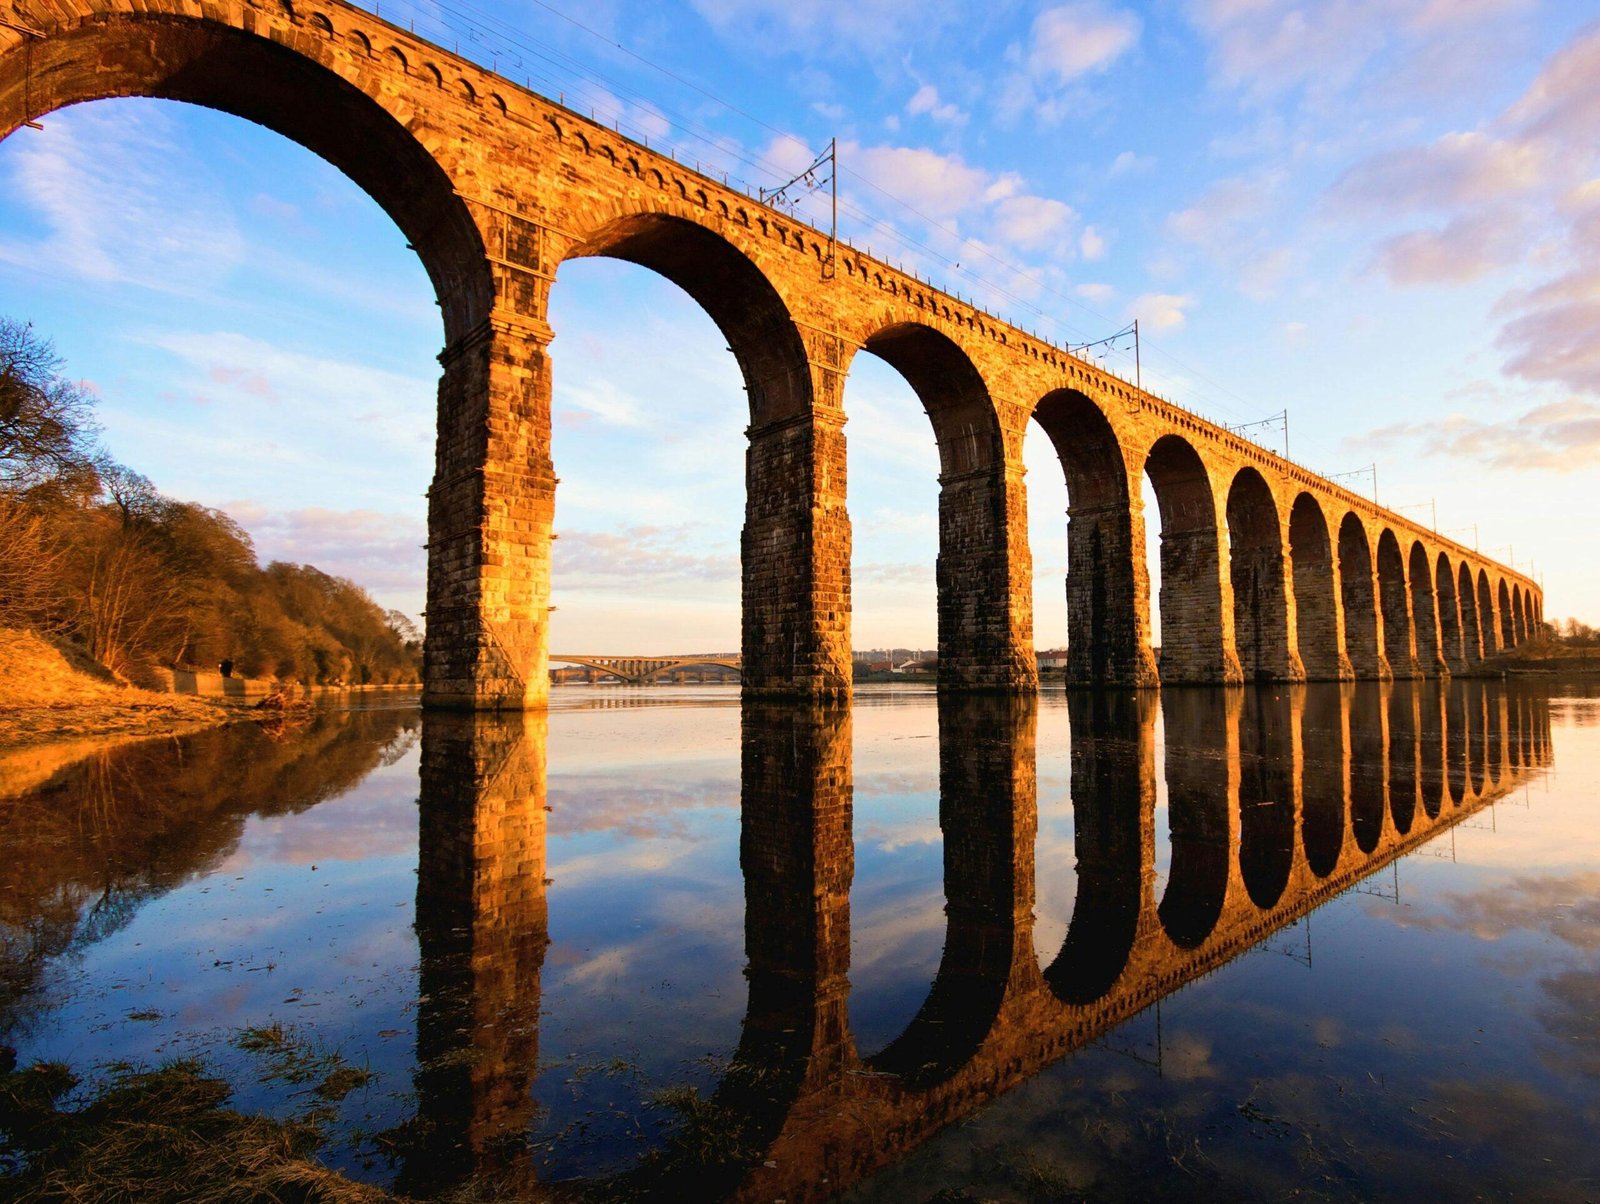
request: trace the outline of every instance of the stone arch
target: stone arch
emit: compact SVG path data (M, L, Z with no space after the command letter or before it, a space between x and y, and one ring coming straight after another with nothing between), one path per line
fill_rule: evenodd
M1411 678L1417 675L1410 604L1404 564L1396 535L1387 527L1380 533L1377 550L1377 574L1382 618L1383 652L1393 677Z
M1026 538L1026 499L1019 466L1008 458L998 414L985 380L968 353L945 333L919 321L893 320L878 327L862 340L863 349L884 360L906 380L921 402L933 428L940 456L939 551L936 565L940 686L1012 689L1036 684L1031 611L1031 563Z
M708 314L727 340L747 385L751 423L760 426L806 415L813 405L806 348L785 301L755 262L732 242L693 219L666 212L647 210L614 217L586 233L562 258L613 257L650 269L682 289Z
M1502 648L1512 648L1518 642L1516 636L1514 614L1510 592L1504 578L1500 578L1497 589L1498 596L1501 643Z
M1483 655L1485 659L1493 655L1499 649L1499 630L1496 619L1493 593L1487 571L1480 567L1477 574L1477 584L1476 588L1479 624L1481 633Z
M115 97L145 97L186 102L224 111L272 130L310 150L346 174L390 216L422 259L442 308L447 343L462 337L486 317L493 303L493 281L478 228L442 162L377 97L377 80L369 91L290 46L208 18L188 15L195 5L144 5L173 11L100 13L81 3L81 15L45 28L46 35L0 57L0 137L9 135L23 120L74 104Z
M1373 556L1366 530L1358 516L1348 511L1341 523L1339 535L1339 567L1347 654L1355 675L1363 679L1377 679L1386 675L1387 667L1382 658L1379 642Z
M1229 490L1226 509L1236 651L1246 680L1290 680L1303 677L1290 636L1285 576L1282 523L1270 489L1258 471L1246 466L1235 475Z
M1484 650L1477 593L1469 566L1462 561L1457 572L1457 591L1460 604L1463 642L1463 659L1468 667L1482 663Z
M746 462L745 522L741 539L743 689L748 695L848 695L850 688L848 522L845 501L843 422L829 398L816 397L808 350L784 299L758 264L737 245L701 222L712 220L691 205L659 198L651 208L610 215L580 235L561 258L611 257L653 270L687 293L721 330L745 380L750 417Z
M1460 672L1466 667L1461 606L1458 599L1457 578L1446 553L1440 552L1436 560L1434 573L1442 657L1447 668L1452 672Z
M1161 652L1159 672L1162 683L1201 683L1239 682L1242 676L1224 608L1220 540L1214 490L1203 461L1191 443L1176 434L1158 438L1147 455L1145 469L1156 494L1161 522L1160 564Z
M1529 637L1529 632L1526 620L1525 596L1520 583L1512 588L1512 611L1514 622L1514 637L1517 644L1525 642Z
M257 123L296 142L342 171L389 215L422 262L440 305L444 333L434 480L429 492L428 629L424 655L425 704L472 708L542 706L547 696L545 649L552 478L548 470L544 347L511 273L490 262L484 229L495 222L475 207L477 161L463 162L429 108L432 99L394 88L393 60L372 61L341 42L287 24L287 12L159 0L119 9L81 0L51 6L57 16L33 39L0 55L0 134L8 134L26 119L64 106L111 97L148 97L203 105ZM486 464L513 464L515 472L486 473ZM248 30L226 23L250 19Z
M1080 391L1063 389L1048 393L1034 408L1033 417L1048 436L1060 463L1069 494L1067 601L1068 607L1068 683L1075 685L1148 685L1156 681L1148 646L1147 605L1140 605L1138 592L1149 586L1136 571L1135 534L1126 461L1118 437L1100 407Z
M1349 661L1343 654L1339 606L1336 591L1333 554L1328 525L1320 505L1312 495L1303 491L1296 497L1290 512L1289 534L1295 604L1298 651L1308 680L1338 680L1351 676Z
M1408 574L1410 583L1411 605L1416 647L1416 661L1419 672L1425 675L1435 675L1448 670L1442 651L1439 627L1439 610L1435 594L1435 578L1426 549L1419 539L1412 544L1408 560Z

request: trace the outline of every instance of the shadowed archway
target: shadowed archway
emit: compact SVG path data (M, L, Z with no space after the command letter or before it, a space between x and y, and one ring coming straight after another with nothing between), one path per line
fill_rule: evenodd
M1136 574L1136 545L1127 469L1118 438L1100 408L1079 391L1059 390L1042 397L1032 416L1050 439L1061 466L1069 494L1067 601L1068 684L1080 686L1156 684L1156 671L1149 647L1150 634L1139 618L1148 608L1129 604L1149 585Z
M881 328L864 340L864 348L896 369L916 393L931 423L940 456L939 549L937 562L939 677L940 687L1018 689L1036 686L1031 607L1031 568L1026 541L1011 541L1010 530L1026 530L1026 498L1020 472L1009 468L995 409L984 381L966 353L946 335L919 323L897 322Z
M1232 589L1235 641L1240 664L1245 680L1298 680L1305 676L1290 639L1281 522L1271 491L1258 471L1246 467L1235 476L1227 499L1229 570Z
M1379 645L1374 566L1370 543L1365 529L1355 514L1347 513L1341 524L1339 535L1339 567L1345 626L1346 651L1356 676L1363 679L1375 679L1388 676L1388 666L1382 657Z
M1221 585L1222 569L1217 511L1211 481L1201 458L1189 442L1173 434L1158 439L1147 456L1146 471L1158 500L1160 515L1160 598L1161 632L1160 677L1162 684L1239 682L1242 678L1230 627L1225 620Z

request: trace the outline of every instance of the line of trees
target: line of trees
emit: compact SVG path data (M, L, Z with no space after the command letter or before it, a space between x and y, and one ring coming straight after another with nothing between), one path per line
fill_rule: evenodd
M163 496L147 478L111 459L99 445L89 393L61 374L62 360L28 324L0 317L0 626L29 628L77 643L104 667L137 682L155 683L161 669L213 668L227 658L238 673L320 684L395 683L418 679L421 637L401 612L383 610L357 585L309 566L275 562L260 568L249 535L221 511Z

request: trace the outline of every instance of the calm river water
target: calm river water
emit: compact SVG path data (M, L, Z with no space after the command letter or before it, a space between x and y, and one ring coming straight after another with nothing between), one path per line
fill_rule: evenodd
M321 709L310 728L278 738L248 727L129 747L60 769L0 804L0 1045L79 1068L198 1055L233 1083L238 1107L287 1115L304 1101L237 1038L270 1026L372 1073L341 1105L329 1161L357 1178L426 1196L479 1172L665 1198L870 1201L1209 1198L1600 1199L1600 699L1585 691L1462 683L953 701L912 690L863 688L848 711L742 705L734 689L557 688L548 715L501 719L422 714L411 697Z

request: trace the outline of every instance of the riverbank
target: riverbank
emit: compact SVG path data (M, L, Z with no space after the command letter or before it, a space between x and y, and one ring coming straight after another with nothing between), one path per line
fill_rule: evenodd
M235 720L240 711L201 698L147 691L121 683L97 666L30 631L0 627L0 753L8 754L24 749L35 752L47 745L70 745L86 754L101 745L142 737L179 735Z

